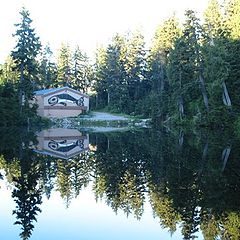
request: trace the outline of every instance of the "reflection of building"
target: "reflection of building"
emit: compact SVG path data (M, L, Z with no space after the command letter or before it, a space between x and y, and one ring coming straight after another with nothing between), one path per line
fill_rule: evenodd
M64 129L59 128L55 129L52 129L44 130L39 133L37 138L38 142L38 144L35 150L37 152L43 154L52 155L50 156L66 159L72 158L80 153L89 149L89 138L87 134L84 135L84 134L75 129Z
M80 92L68 87L64 87L60 88L55 88L40 90L35 92L35 100L38 105L38 113L40 116L49 117L56 117L60 118L63 117L76 116L80 114L85 111L89 111L89 96L85 95Z

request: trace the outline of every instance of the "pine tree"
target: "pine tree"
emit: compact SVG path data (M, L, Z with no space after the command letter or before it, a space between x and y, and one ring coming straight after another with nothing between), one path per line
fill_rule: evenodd
M166 119L169 111L170 94L169 84L169 80L167 74L167 67L169 60L169 53L173 48L176 40L180 35L181 31L178 25L178 20L174 16L164 21L158 28L155 33L149 55L147 60L148 66L148 78L150 79L152 92L152 98L156 98L158 100L154 103L155 109L152 114L151 114L155 121L159 119L161 121Z
M236 109L234 110L240 112L238 105L239 105L240 97L238 93L238 90L240 86L239 80L240 74L240 63L239 58L240 40L239 42L240 34L240 17L239 13L240 9L240 1L238 0L230 0L226 3L225 8L225 21L226 27L229 33L228 38L228 42L225 44L227 49L227 61L229 64L229 76L226 82L226 86L227 86L229 90L229 94L231 98L233 107Z
M52 59L53 57L53 53L50 48L49 44L47 44L44 48L41 54L40 64L39 69L39 87L41 88L45 88L54 87L54 86L56 82L57 69L56 65L53 61Z
M95 77L96 79L95 88L97 92L97 104L102 104L102 107L108 106L111 110L127 112L128 103L127 105L128 97L128 93L126 77L125 64L125 40L121 35L116 35L106 49L99 49L97 55L97 60L95 66Z
M18 82L19 78L19 73L16 69L16 65L15 65L14 61L11 56L8 56L6 60L2 66L1 70L0 79L0 85L5 83L9 83L14 85Z
M156 31L152 44L150 51L148 62L149 62L149 69L151 76L152 88L159 93L163 91L165 87L166 81L167 83L166 75L166 71L165 69L168 62L168 56L170 51L174 46L175 41L179 36L180 38L180 28L178 27L178 23L175 17L175 15L167 20L161 25L160 25Z
M207 80L208 89L210 96L210 104L215 110L220 107L223 103L228 106L231 106L231 101L226 83L229 73L228 69L229 65L227 61L227 45L226 36L228 35L228 31L225 26L224 22L224 18L219 3L215 0L211 0L207 8L204 13L204 22L203 26L204 44L202 50L204 61L204 75Z
M85 93L87 92L89 87L91 86L92 70L87 55L80 50L79 46L77 46L73 54L73 61L72 59L73 65L72 73L73 75L73 88L74 88Z
M37 77L37 63L36 59L38 55L41 48L41 43L40 45L39 37L36 36L34 28L31 27L32 21L30 17L29 11L24 8L20 10L21 19L20 23L16 24L17 29L14 35L17 39L17 43L14 50L12 51L11 55L16 65L16 69L19 71L20 75L18 91L19 91L19 100L20 106L28 104L28 100L32 98L35 86L35 82ZM22 107L21 110L22 112Z
M126 58L124 65L125 65L125 69L127 76L127 81L129 96L132 102L133 101L135 105L137 101L144 96L146 90L143 86L144 76L145 78L146 62L145 60L146 50L144 49L145 45L144 38L140 31L137 31L132 34L132 36L128 41L127 45Z
M229 31L230 38L235 40L240 38L240 14L239 16L240 8L240 0L230 0L226 2L225 9L225 22L226 26Z
M206 84L203 73L203 58L201 53L200 46L201 28L199 23L199 19L197 19L194 12L190 10L187 10L185 15L186 17L186 21L184 25L183 36L176 41L175 47L171 53L170 59L170 66L169 68L172 79L171 80L173 84L173 90L175 94L177 91L174 98L178 98L177 102L179 107L180 119L185 113L189 118L199 115L201 118L201 113L204 111L209 112L209 101L207 92L206 88ZM200 93L202 96L202 100L200 100Z
M98 48L96 54L96 60L94 66L94 82L93 87L96 92L96 108L101 108L106 106L107 104L107 87L106 76L105 71L107 67L107 56L106 49L102 47L103 48Z
M106 64L107 66L105 70L105 74L107 85L107 100L108 106L114 110L119 111L124 111L126 108L127 98L128 100L127 91L127 86L125 70L124 65L124 55L123 55L125 44L124 38L119 35L116 35L113 39L111 45L110 43L108 47L107 48L106 54L107 52Z
M72 70L71 53L70 48L68 44L66 44L62 43L58 53L57 66L57 80L56 87L69 86L73 85L72 84L72 75L71 68Z
M212 46L214 43L214 39L224 35L224 23L223 16L221 12L221 8L220 5L217 0L210 0L208 5L205 11L204 12L204 21L203 25L204 33L204 37L208 39L209 42Z

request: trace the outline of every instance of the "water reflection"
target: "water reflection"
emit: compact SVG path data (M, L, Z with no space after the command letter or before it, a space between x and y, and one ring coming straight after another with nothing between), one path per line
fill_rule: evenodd
M80 153L89 149L89 135L78 131L79 130L73 129L64 129L58 128L56 129L52 129L44 130L38 133L37 134L37 139L38 143L35 149L36 152L64 159L68 159L80 154Z
M191 133L181 130L170 133L152 130L120 133L93 133L89 135L73 130L57 130L42 131L38 136L17 130L9 130L1 134L0 157L0 169L5 171L3 176L13 187L12 195L17 205L13 212L17 219L15 223L21 225L22 230L20 235L22 239L29 239L32 233L37 216L40 211L43 194L50 198L53 190L58 190L67 207L71 204L71 200L80 194L82 188L92 183L96 199L101 199L116 212L122 210L128 215L133 215L140 220L144 212L144 205L149 199L153 212L153 216L159 219L160 226L169 230L169 236L174 233L180 223L183 239L193 239L200 230L205 239L240 239L240 196L239 139L234 138L232 134L222 132L218 133L201 132ZM91 150L87 149L89 144Z

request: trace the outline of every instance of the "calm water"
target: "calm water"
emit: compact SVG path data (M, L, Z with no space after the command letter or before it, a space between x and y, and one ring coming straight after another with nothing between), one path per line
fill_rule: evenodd
M240 239L240 139L235 138L233 133L201 131L192 133L188 131L178 130L169 132L146 129L134 132L110 133L90 133L64 129L54 129L33 133L28 133L23 130L15 129L0 130L1 137L0 142L0 222L1 240L23 239L40 240L44 239L85 240L129 240L208 239Z

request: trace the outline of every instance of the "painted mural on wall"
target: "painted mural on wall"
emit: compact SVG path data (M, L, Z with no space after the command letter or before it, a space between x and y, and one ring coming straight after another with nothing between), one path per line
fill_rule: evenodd
M73 140L69 140L65 139L63 140L58 141L56 140L51 140L48 142L48 146L51 150L59 152L68 152L73 149L79 147L77 148L84 149L84 141L83 139Z
M89 148L89 138L88 134L82 133L75 129L64 129L59 128L55 129L52 129L44 130L38 133L38 144L35 150L35 151L39 153L48 155L59 158L66 159L72 158L84 151L87 151Z
M62 93L64 94L60 94L52 96L48 99L48 101L49 105L54 106L59 104L60 105L67 106L69 103L74 105L74 104L78 106L84 106L84 97L81 97L78 99L74 97L69 94Z
M35 96L35 102L38 106L37 113L41 116L50 118L51 117L57 118L70 117L74 117L85 112L89 110L89 96L66 86L65 87L57 88L44 89L40 90L34 92Z

